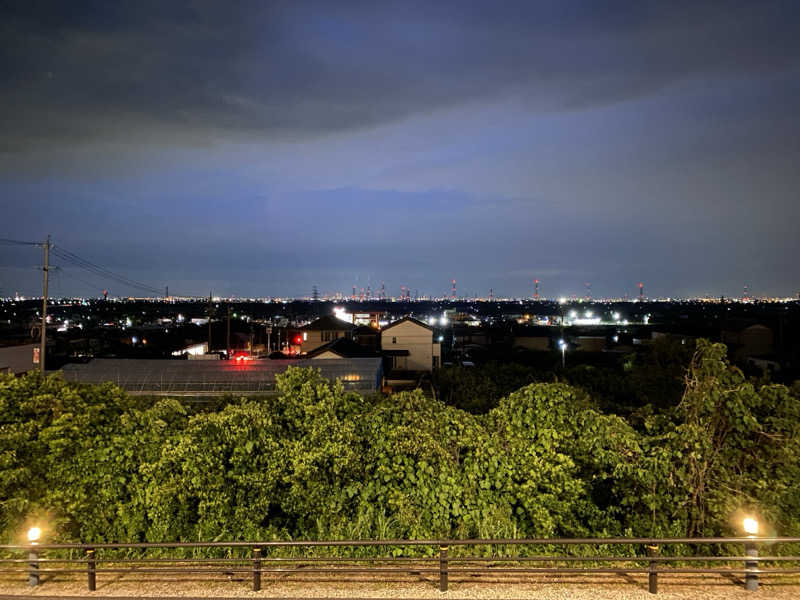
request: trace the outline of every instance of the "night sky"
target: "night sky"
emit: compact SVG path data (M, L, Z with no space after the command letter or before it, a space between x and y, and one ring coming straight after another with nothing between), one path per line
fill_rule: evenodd
M460 294L531 296L533 278L540 278L543 296L582 295L589 280L594 297L633 295L642 280L649 296L740 295L746 283L754 295L795 295L800 281L800 2L755 0L740 2L470 2L464 1L322 2L0 1L0 237L36 241L51 233L57 245L133 279L186 294L306 296L316 284L322 294L385 283L391 295L405 285L422 294L444 295L455 277ZM40 250L0 245L0 295L41 293ZM133 291L62 264L50 290L55 294L129 294Z

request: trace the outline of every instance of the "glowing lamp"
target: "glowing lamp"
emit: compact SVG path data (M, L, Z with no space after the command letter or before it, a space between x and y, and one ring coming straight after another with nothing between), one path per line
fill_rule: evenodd
M746 533L750 535L757 535L759 528L759 524L757 520L751 517L743 518L743 528Z
M38 527L31 527L27 533L27 538L29 542L36 542L40 539L41 535L41 529Z

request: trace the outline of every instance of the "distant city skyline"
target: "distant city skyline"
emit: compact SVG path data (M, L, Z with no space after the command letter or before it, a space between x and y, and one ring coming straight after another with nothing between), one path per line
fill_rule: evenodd
M800 197L800 5L791 1L669 2L346 2L35 2L12 0L0 6L0 50L5 58L0 99L0 237L36 241L51 233L55 243L122 275L177 294L304 297L316 286L322 294L383 283L397 296L402 284L427 295L445 295L454 277L465 294L530 297L537 277L542 297L583 296L587 280L595 297L634 297L642 280L648 297L740 297L746 283L751 296L795 297L800 289ZM0 295L41 294L41 253L32 248L0 246ZM104 287L117 296L134 293L54 259L52 295L97 295Z

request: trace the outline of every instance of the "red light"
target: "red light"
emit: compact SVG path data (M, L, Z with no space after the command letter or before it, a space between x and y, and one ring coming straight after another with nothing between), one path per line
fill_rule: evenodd
M301 345L302 343L302 337L301 335L297 335L294 339L295 346L296 345Z

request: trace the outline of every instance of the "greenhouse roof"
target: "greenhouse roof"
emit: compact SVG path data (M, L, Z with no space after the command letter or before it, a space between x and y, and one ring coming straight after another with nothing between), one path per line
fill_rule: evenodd
M345 389L364 392L379 389L382 373L382 362L380 358L344 358L323 360L279 360L261 359L234 361L222 360L154 360L128 359L96 359L84 364L67 364L62 369L64 378L68 381L96 384L111 382L131 393L152 395L193 396L269 393L275 391L275 376L285 371L289 366L300 367L314 367L321 371L322 376L330 380L341 379Z

